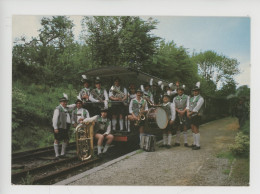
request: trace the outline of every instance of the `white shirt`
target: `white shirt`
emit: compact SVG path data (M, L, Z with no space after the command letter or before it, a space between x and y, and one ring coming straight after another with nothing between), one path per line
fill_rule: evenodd
M138 98L135 98L131 100L129 106L129 113L132 114L133 112L133 107L132 109L133 105L133 100L136 100L139 104L141 102L143 98L140 98L139 102L137 99ZM145 102L145 111L148 111L148 107L146 99Z
M81 119L83 119L91 117L89 116L89 112L85 109L81 108L77 110L75 110L75 114L77 114L77 123L79 123L79 119L83 118ZM84 117L84 109L86 112L86 117ZM76 121L72 120L72 124L76 123L74 122ZM81 115L78 115L79 114Z
M202 98L201 96L197 103L196 107L194 107L193 112L199 112L199 111L202 106L204 102L203 96ZM187 105L186 109L190 110L189 109L189 99ZM196 99L196 96L194 96L193 101L194 103Z
M65 109L61 104L59 105L64 111L65 113L66 111L67 118L66 122L69 123L71 123L70 114L69 116L68 110L72 110L76 105L74 104L68 105ZM58 124L59 110L57 109L54 110L53 119L53 125L54 129L58 129Z

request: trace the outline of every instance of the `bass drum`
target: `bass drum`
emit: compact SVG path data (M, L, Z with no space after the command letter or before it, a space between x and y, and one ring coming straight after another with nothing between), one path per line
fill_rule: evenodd
M166 110L161 107L157 107L155 108L151 108L148 110L147 117L148 126L151 128L156 128L165 129L167 127L168 123L168 116Z

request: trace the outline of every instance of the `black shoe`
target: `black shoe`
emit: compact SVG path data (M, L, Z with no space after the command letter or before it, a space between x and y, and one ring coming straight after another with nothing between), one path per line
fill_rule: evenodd
M58 160L60 159L59 156L56 156L53 160L57 161Z
M161 148L168 146L163 144L158 147L162 147Z
M175 143L174 146L180 146L180 143Z
M105 154L101 153L96 156L101 159L102 159L104 155Z
M189 147L193 148L197 146L196 145L193 144Z
M169 149L171 148L171 145L166 145L166 148Z
M184 143L184 146L186 147L190 147L192 146L188 145L188 143Z
M66 158L66 156L64 155L60 155L59 158L62 159Z
M200 146L196 146L191 149L193 150L199 150L200 148Z

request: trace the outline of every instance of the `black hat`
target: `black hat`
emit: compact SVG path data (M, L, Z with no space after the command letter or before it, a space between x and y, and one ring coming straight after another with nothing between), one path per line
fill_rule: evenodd
M101 83L100 79L96 79L95 82L95 84L101 84Z
M84 83L89 83L90 85L91 81L91 80L87 78L87 76L86 75L82 75L82 77L81 82Z
M118 80L120 83L121 79L118 77L117 77L113 80L116 81Z
M106 108L101 108L101 112L108 112L108 109Z
M195 86L192 90L192 91L196 91L194 90L200 91L200 88L197 86Z
M68 99L64 97L63 97L59 99L59 102L68 101Z
M140 88L136 90L136 94L138 92L144 93L143 92Z
M170 100L170 94L169 96L166 92L163 96L164 97L168 97Z
M76 105L78 102L84 103L83 102L83 101L79 99L78 98L75 102Z

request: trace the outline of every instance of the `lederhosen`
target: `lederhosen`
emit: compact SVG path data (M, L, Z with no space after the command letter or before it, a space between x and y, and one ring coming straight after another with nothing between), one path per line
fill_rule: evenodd
M70 125L71 124L67 123L67 115L68 111L64 111L61 106L58 106L55 108L59 110L58 125L58 133L54 133L54 138L59 141L65 140L69 140L69 131Z
M181 96L179 96L179 95L174 98L175 107L180 110L184 110L187 106L188 96L184 94ZM177 126L181 125L180 123L180 119L179 114L176 110L176 118L175 122L176 120L175 125ZM186 111L184 115L183 116L182 121L183 123L181 124L186 125L187 123L187 118Z
M107 131L107 127L108 127L111 121L107 118L106 121L102 121L102 117L99 117L97 120L96 125L95 123L94 133L97 134L97 133L99 134L103 134Z
M135 99L133 99L132 105L132 109L135 116L138 116L139 114L139 110L143 109L142 108L143 106L145 110L145 103L147 103L145 99L141 98L141 101L139 102ZM144 126L145 122L144 121L140 121L139 127L140 126Z
M196 114L192 115L191 114L190 123L191 124L192 124L196 126L199 126L201 122L201 115L199 114L194 113ZM198 102L200 98L203 98L199 95L197 96L193 96L195 97L190 98L189 107L189 111L191 111L196 107ZM196 98L195 100L194 102L194 98ZM200 109L199 112L197 113L200 113Z
M172 130L172 127L169 123L169 122L171 118L171 104L169 101L168 103L162 106L166 112L168 116L168 124L166 128L163 130L168 130L166 131Z
M104 101L105 100L104 89L101 88L100 92L99 94L97 87L95 90L94 88L91 92L92 95L94 99L98 100L101 99ZM101 108L104 108L104 102L100 102L102 103L93 103L93 110L92 108L93 115L100 115Z

